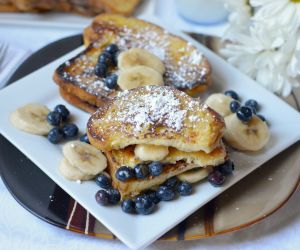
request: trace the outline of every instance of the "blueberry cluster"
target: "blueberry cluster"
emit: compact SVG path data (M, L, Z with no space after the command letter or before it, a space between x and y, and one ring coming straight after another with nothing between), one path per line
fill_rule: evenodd
M134 199L126 199L121 202L122 211L126 213L147 215L154 212L157 204L161 201L170 201L175 199L178 195L185 196L192 194L193 188L189 182L183 181L182 182L175 176L166 180L162 185L158 187L156 191L152 190L149 190L138 196ZM98 186L103 188L97 192L95 196L96 201L101 205L117 204L120 200L120 192L116 189L112 188L112 182L110 176L107 174L100 174L95 180ZM227 160L222 164L215 168L213 172L208 175L208 180L213 186L218 187L223 185L227 176L233 173L234 167L232 160ZM134 169L127 167L121 167L118 176L121 181L127 180L139 176L143 179L150 175L151 175L150 164L148 168L146 164L138 164ZM155 162L154 166L157 166L153 169L157 170L158 162ZM163 166L160 162L161 170L159 170L160 174Z
M149 190L135 198L135 200L131 199L126 199L122 201L121 206L123 212L132 214L135 213L145 215L149 214L155 211L156 205L161 201L170 201L176 198L177 193L182 196L186 196L191 194L193 190L192 185L187 182L180 182L176 177L172 177L164 183L155 191L153 190Z
M112 66L117 66L117 60L119 53L119 49L117 45L115 44L109 44L98 57L98 61L94 69L95 73L98 77L105 78L104 81L106 87L110 89L114 89L117 87L117 83L118 77L116 74L108 74L109 72L109 68Z
M234 99L230 104L230 110L237 115L238 119L239 119L243 122L248 122L252 119L253 115L255 115L259 117L262 121L266 122L266 121L265 117L256 113L259 111L260 107L257 101L253 99L250 99L245 102L244 106L241 105L239 96L238 95L235 91L231 90L227 90L224 94Z
M150 176L154 176L152 177L159 176L163 171L164 165L160 162L159 161L155 161L148 164L143 164L145 163L138 164L133 168L127 166L123 166L118 169L115 174L116 178L119 180L124 182L130 179L136 178L137 179L145 179L149 177Z
M55 107L53 111L49 112L47 116L47 120L50 125L55 126L55 127L50 130L47 137L50 142L55 144L63 140L64 139L69 139L75 137L78 133L78 128L75 124L71 123L65 123L67 122L70 115L69 111L64 105L60 104Z
M218 187L222 186L224 184L226 177L226 176L231 175L234 169L234 165L232 161L231 160L227 160L222 164L215 168L214 171L209 174L208 178L209 184L210 182L213 186Z
M98 204L103 205L109 205L109 204L113 205L119 203L121 197L119 192L118 190L113 188L111 184L111 179L109 175L107 174L101 174L96 177L95 181L98 186L102 188L102 189L98 191L95 195L95 198Z
M152 213L155 209L157 204L161 201L170 201L175 199L177 193L181 196L186 196L191 194L193 190L191 184L187 182L181 182L175 177L170 178L164 183L155 191L153 190L149 190L138 196L134 199L126 199L122 201L121 206L122 210L126 213L137 214L141 214L146 215ZM106 174L99 174L95 180L97 185L102 188L96 193L95 198L98 204L102 205L117 204L120 200L120 192L116 189L112 188L112 184L110 176Z

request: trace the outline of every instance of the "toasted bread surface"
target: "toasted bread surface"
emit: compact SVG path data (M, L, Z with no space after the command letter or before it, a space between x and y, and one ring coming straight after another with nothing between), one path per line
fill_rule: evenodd
M209 153L217 147L223 134L225 127L223 118L217 113L204 104L198 99L192 98L183 92L168 86L146 86L123 92L113 99L98 109L90 118L88 122L87 129L88 135L92 144L103 151L110 151L114 149L121 149L130 145L143 144L159 145L171 147L187 152L193 152L202 151Z

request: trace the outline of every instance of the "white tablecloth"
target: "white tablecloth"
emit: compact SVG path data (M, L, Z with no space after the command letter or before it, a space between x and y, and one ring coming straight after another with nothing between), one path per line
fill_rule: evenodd
M55 227L42 221L28 212L15 201L0 180L0 249L19 250L19 249L38 250L42 249L45 250L86 249L90 250L97 249L127 249L124 244L116 240L108 240L89 237L77 234L64 230ZM225 235L212 238L186 242L156 242L147 248L150 249L198 249L219 250L226 249L236 250L268 249L272 250L277 249L286 249L293 250L300 249L300 193L299 189L284 207L258 224L243 230ZM34 51L51 42L60 38L80 33L82 30L74 29L34 28L5 25L0 25L0 42L6 41L13 45L26 50Z

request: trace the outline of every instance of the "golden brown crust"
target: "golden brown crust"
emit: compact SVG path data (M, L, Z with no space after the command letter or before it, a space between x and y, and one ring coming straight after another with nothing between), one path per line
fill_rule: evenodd
M124 148L129 145L140 144L148 144L170 146L188 152L194 152L202 150L208 153L212 151L219 144L225 128L224 121L222 117L207 106L202 104L199 99L195 99L180 91L174 88L166 86L147 86L124 92L101 107L91 116L88 122L88 134L91 144L103 151L109 151Z

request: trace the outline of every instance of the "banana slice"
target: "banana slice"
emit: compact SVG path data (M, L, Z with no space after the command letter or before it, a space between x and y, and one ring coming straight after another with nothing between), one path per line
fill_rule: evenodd
M237 118L236 114L232 114L232 115L225 117L226 130L225 131L224 137L227 143L234 148L239 150L256 151L260 150L266 145L269 140L270 134L269 136L269 131L268 127L265 122L263 122L260 118L255 115L248 123L244 123Z
M190 170L181 174L177 176L180 181L186 181L190 183L194 183L198 182L203 179L206 178L213 169L213 168L209 166L205 168L199 168Z
M146 66L151 68L155 70L161 74L162 76L165 72L165 67L162 61L155 55L151 53L146 50L138 48L133 48L128 50L121 53L120 54L118 58L118 67L122 70L126 70L133 67L138 66Z
M47 135L52 128L52 127L47 121L47 115L50 111L46 106L39 104L35 103L31 103L19 108L12 113L10 117L10 120L13 125L14 126L19 129L26 132L33 134L42 135Z
M144 144L140 144L135 146L134 152L136 157L143 161L159 161L165 158L169 153L168 147L165 146L149 145Z
M205 102L208 106L217 112L223 117L230 115L232 113L230 109L230 104L234 99L221 93L217 93L209 96Z
M73 166L72 165L66 158L63 158L63 159L60 164L58 169L62 176L63 176L67 179L72 181L81 180L83 181L93 179L94 177L94 175L89 175L85 173L84 173L77 168Z
M72 166L78 169L82 172L88 175L96 175L104 170L107 166L107 161L106 157L102 154L102 152L97 149L89 144L79 141L70 141L63 146L63 154L65 158L69 161Z
M122 90L132 89L137 87L149 85L163 85L163 78L158 72L151 68L144 66L136 66L121 72L118 78L118 84Z

